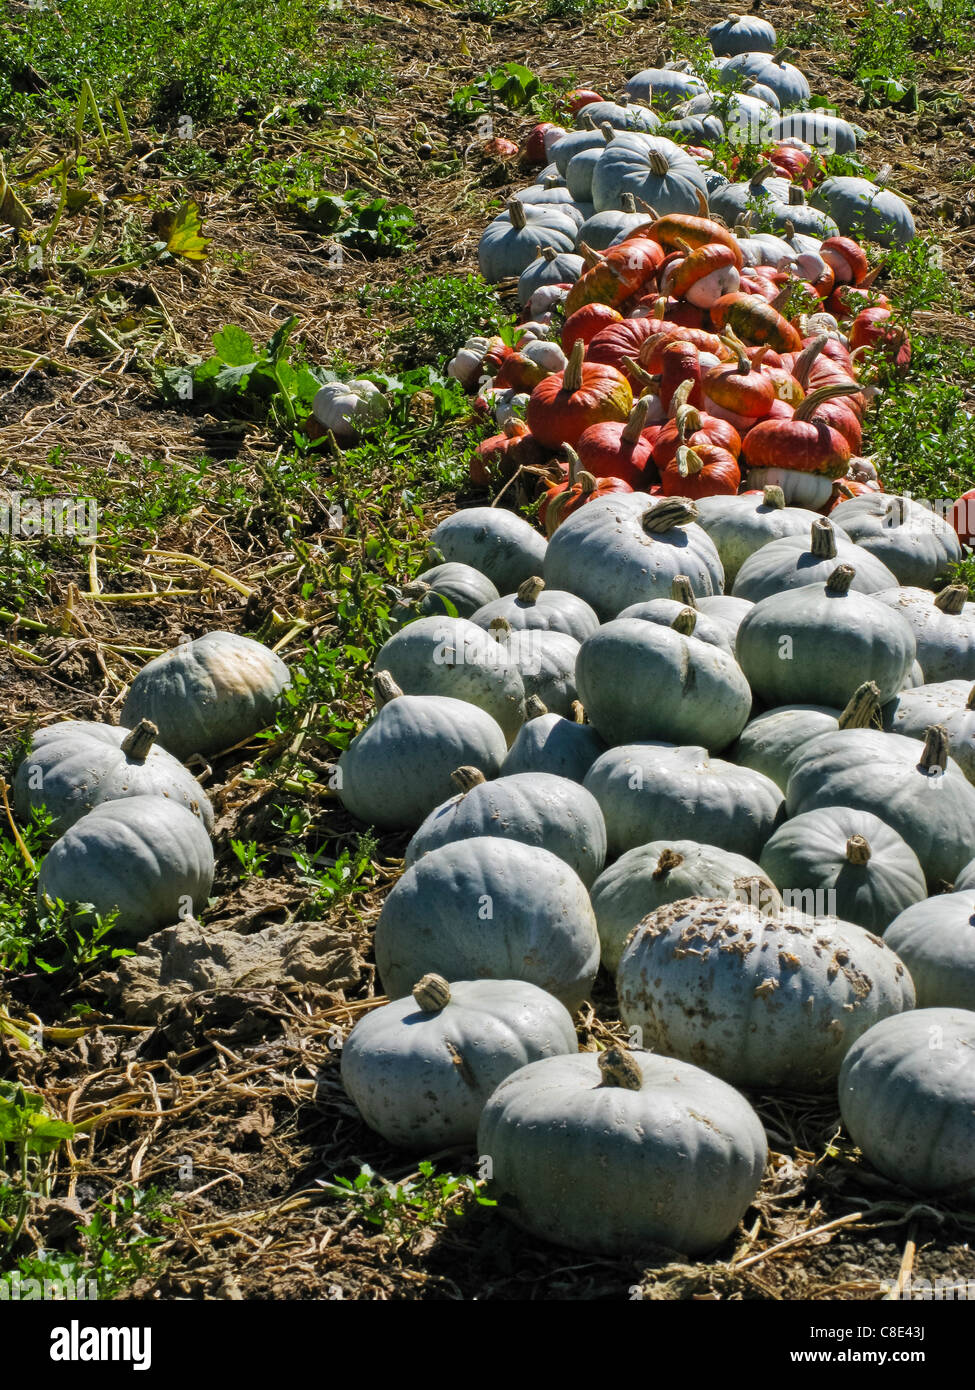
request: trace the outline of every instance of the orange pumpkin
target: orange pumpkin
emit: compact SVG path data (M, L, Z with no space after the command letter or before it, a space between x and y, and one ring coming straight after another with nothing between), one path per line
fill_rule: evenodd
M585 348L580 339L574 344L565 372L552 374L540 382L531 393L526 414L529 430L543 446L557 450L562 444L575 445L583 431L591 425L605 421L626 421L633 404L631 387L625 376L613 367L584 361Z

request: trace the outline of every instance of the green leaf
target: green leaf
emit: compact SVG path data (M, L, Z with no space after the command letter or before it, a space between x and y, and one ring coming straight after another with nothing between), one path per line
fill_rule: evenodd
M194 261L200 261L206 258L211 239L202 237L202 225L198 204L190 200L173 209L165 209L157 212L153 220L153 227L163 241L165 253Z
M213 335L213 345L219 359L229 365L243 365L253 363L259 355L249 334L238 326L232 324L226 326Z

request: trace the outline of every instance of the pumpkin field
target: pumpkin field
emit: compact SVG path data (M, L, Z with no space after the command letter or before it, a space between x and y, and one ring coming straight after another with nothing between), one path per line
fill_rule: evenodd
M0 1299L32 1298L44 1283L104 1301L893 1301L975 1298L975 37L969 0L763 0L747 10L693 0L0 0L0 943Z

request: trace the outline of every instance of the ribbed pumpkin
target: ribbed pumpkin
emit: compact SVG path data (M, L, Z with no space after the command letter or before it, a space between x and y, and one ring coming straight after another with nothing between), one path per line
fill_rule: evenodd
M766 345L780 352L795 352L802 348L802 340L797 330L763 298L739 291L719 298L710 308L710 316L713 324L720 329L731 327L742 340L751 345Z
M832 1088L846 1053L857 1038L882 1019L914 1007L914 989L905 966L880 938L838 918L814 918L793 910L770 911L745 901L683 900L658 909L637 928L623 952L616 978L623 1024L641 1029L644 1044L666 1055L696 1059L714 1074L738 1085L817 1092Z
M948 1007L975 1010L975 891L967 890L937 896L925 900L915 899L887 927L884 940L904 961L915 982L918 1008Z
M648 914L669 903L692 897L726 899L737 891L749 893L754 882L771 905L780 902L775 887L755 861L715 846L684 839L654 841L627 851L601 873L591 888L591 899L597 920L603 968L615 976L627 939Z
M132 729L146 718L158 728L158 743L181 761L194 753L211 754L243 742L271 722L279 697L290 681L288 668L279 657L260 642L226 631L214 631L194 640L182 643L146 664L133 681L121 710L120 724Z
M601 805L607 832L608 853L611 858L641 844L660 839L695 839L756 860L770 835L786 814L781 790L768 777L708 755L706 748L652 743L615 746L594 763L583 783Z
M902 910L926 899L927 891L923 870L913 851L897 832L874 814L832 805L798 815L778 828L763 848L759 865L781 891L787 906L826 904L827 912L881 935ZM907 966L917 987L918 983L911 961L892 938L886 940Z
M884 727L898 734L923 741L928 728L935 724L943 727L948 739L949 754L958 764L970 782L975 783L975 685L968 681L960 680L920 685L911 689L903 689L883 710Z
M626 422L603 422L589 426L579 437L577 448L579 463L582 469L596 477L617 477L635 488L647 482L646 474L648 463L650 467L650 482L656 477L656 471L651 460L652 442L644 436L652 403L652 397L637 399Z
M880 1022L851 1047L840 1073L838 1084L840 1109L847 1132L868 1159L887 1178L921 1193L944 1193L953 1202L969 1202L975 1195L975 1070L970 1063L975 1044L975 1013L962 1008L918 1009Z
M452 616L451 607L458 617L469 618L476 610L500 597L495 586L488 577L472 566L457 562L445 562L425 570L401 589L399 601L391 614L391 624L395 629L418 616Z
M603 620L616 616L624 607L641 600L669 596L671 583L678 573L688 575L695 596L722 592L723 574L716 551L704 532L694 524L696 508L690 499L675 497L655 502L644 494L636 493L599 499L572 515L555 533L549 545L544 572L547 583L580 594Z
M810 584L760 599L738 628L736 651L741 667L754 693L768 705L807 703L842 708L863 682L874 681L884 701L898 693L915 658L915 640L908 624L870 596L850 590L855 573L846 563L833 569L824 586Z
M633 490L630 484L622 479L614 476L597 477L580 466L579 458L570 445L564 445L562 451L568 458L567 473L563 479L546 487L538 512L538 517L545 527L547 536L551 537L567 518L581 507L599 498L619 494L630 494Z
M948 755L946 734L935 725L928 732L923 748L913 739L871 729L841 730L812 739L799 753L788 784L787 799L790 817L822 806L841 805L872 812L898 832L918 856L932 892L952 883L971 857L971 847L975 842L975 789Z
M571 717L567 718L548 711L543 702L532 696L526 703L526 719L502 766L502 774L506 776L526 772L544 772L581 783L597 758L607 750L607 746L594 728L586 722L582 705L577 702L572 708Z
M570 866L588 887L602 870L606 853L606 834L601 812L595 799L575 782L542 771L505 775L489 782L477 768L461 767L452 776L458 793L433 810L421 825L407 847L404 862L406 869L432 850L449 843L478 836L495 836L550 850Z
M943 517L905 497L874 494L841 503L831 514L854 541L882 561L896 576L899 585L925 588L933 586L937 578L948 573L951 565L961 561L962 549L954 528Z
M565 633L581 643L599 627L598 618L589 605L572 593L545 588L545 581L538 576L533 576L520 585L515 593L490 601L471 615L471 620L487 630L496 619L503 617L513 629L541 629Z
M527 522L512 512L496 507L475 507L456 512L442 520L430 534L430 544L442 560L467 564L480 571L488 577L500 593L511 593L525 580L540 572L546 549L545 539Z
M682 744L699 744L716 753L735 740L747 721L752 700L747 681L733 657L716 646L699 641L692 634L696 615L692 609L683 609L672 627L649 623L638 618L619 618L607 623L583 643L577 661L576 680L580 698L598 732L611 744L659 740Z
M430 617L418 619L392 636L377 653L374 670L386 671L401 690L410 695L437 695L468 701L483 709L497 721L510 743L523 721L525 692L523 681L516 665L483 629L466 619Z
M51 847L41 864L37 888L37 911L44 913L47 899L90 905L103 917L117 909L116 932L133 941L200 912L206 906L214 875L214 858L210 838L199 817L163 796L139 795L101 803L77 820Z
M735 596L745 598L755 603L774 594L815 584L825 583L834 569L842 563L854 570L850 588L859 593L875 593L887 589L886 576L890 573L880 561L846 539L838 527L825 517L820 517L810 526L809 540L804 540L801 534L787 535L769 542L751 554L738 571L732 591Z
M544 1057L575 1053L578 1045L570 1014L553 996L526 981L486 979L448 982L438 975L426 975L415 984L411 994L365 1014L353 1028L341 1051L341 1083L367 1124L391 1144L405 1149L430 1151L473 1142L483 1106L497 1085L513 1072Z
M744 562L764 545L787 535L809 536L811 527L817 518L809 509L786 506L782 488L768 486L761 491L729 497L714 496L698 500L698 522L707 532L716 546L724 568L726 588L732 586Z
M624 322L623 317L617 310L601 303L589 303L576 310L566 318L562 329L561 342L563 350L566 354L570 354L576 341L580 340L587 346L600 332L608 327Z
M584 305L595 302L617 308L642 290L653 278L664 257L662 249L656 242L644 237L633 237L600 253L592 253L593 262L576 280L565 301L565 312L569 316Z
M879 589L877 598L905 618L914 631L917 647L917 655L927 683L956 679L975 680L975 604L968 601L968 590L964 584L950 584L936 594L914 587L892 587Z
M487 1101L478 1130L477 1152L490 1158L501 1211L508 1220L540 1239L615 1259L648 1253L660 1245L697 1255L709 1250L732 1234L758 1190L768 1150L761 1122L746 1100L733 1089L694 1066L650 1055L612 1048L603 1053L549 1058L512 1073Z
M404 695L386 671L380 671L375 678L374 690L378 711L373 720L354 738L339 760L339 796L346 809L364 823L391 829L416 828L431 811L451 794L451 772L460 765L475 765L487 778L497 776L506 753L505 735L491 714L463 699L439 695Z
M523 979L548 991L573 1010L587 997L598 967L599 949L595 921L585 886L571 868L550 851L511 840L477 837L453 842L425 854L400 877L385 899L375 932L376 963L384 989L391 999L407 995L420 975L433 971L447 978Z
M879 688L867 681L858 688L842 710L816 705L783 705L758 715L746 725L733 751L735 761L768 777L778 785L784 793L797 758L804 747L820 735L842 729L868 728L879 724L880 716Z
M585 348L580 340L574 344L565 372L548 376L533 389L526 416L530 431L541 444L557 450L565 442L575 447L580 436L589 426L605 421L626 421L633 404L631 388L625 377L614 368L584 361Z
M175 802L198 816L208 831L213 829L213 811L207 795L191 773L173 756L155 744L157 729L146 720L131 730L92 722L68 720L35 731L27 753L17 772L14 787L16 814L26 823L32 809L46 807L54 834L61 834L96 805L135 795L157 795Z

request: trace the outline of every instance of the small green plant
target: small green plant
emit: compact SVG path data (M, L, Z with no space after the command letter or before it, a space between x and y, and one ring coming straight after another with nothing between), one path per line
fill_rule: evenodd
M33 1197L50 1195L49 1159L62 1143L74 1136L75 1126L53 1116L46 1110L44 1097L11 1081L0 1081L0 1251L7 1253L17 1245Z
M320 910L333 900L350 896L358 890L371 886L372 862L378 848L378 842L371 833L365 832L357 837L354 847L345 846L336 858L327 857L327 845L312 853L305 849L292 851L297 873L298 881L309 888L311 894L304 910L313 911Z
M449 1222L477 1206L494 1208L498 1203L483 1195L484 1183L474 1177L437 1173L432 1162L420 1161L416 1176L396 1183L384 1180L365 1164L355 1178L336 1177L333 1183L322 1184L345 1198L363 1221L380 1229L396 1248L403 1245L425 1228L444 1229Z
M272 336L263 349L258 349L247 331L230 324L213 335L214 355L198 364L163 368L156 373L156 384L162 396L168 403L215 411L247 412L254 418L269 414L277 421L295 427L300 413L307 417L314 396L327 377L304 364L298 356L293 364L289 340L298 316L291 316Z
M261 853L257 842L235 839L230 842L232 850L241 866L240 879L244 880L254 877L263 877L263 865L269 857L267 853Z
M149 1225L170 1225L174 1220L167 1197L152 1187L145 1189L127 1188L108 1199L99 1200L87 1222L79 1222L76 1232L82 1250L56 1251L42 1250L19 1257L16 1269L0 1272L0 1285L6 1286L8 1300L40 1297L35 1286L49 1284L64 1297L95 1297L102 1301L118 1297L138 1278L151 1272L160 1273L158 1247L166 1237L146 1230Z
M375 295L371 292L362 296L365 308L374 297L379 299L404 320L390 335L396 366L411 368L430 362L443 365L472 334L497 332L499 323L515 319L503 312L495 293L479 276L469 274L465 277L451 276L429 276L413 281L405 281Z

